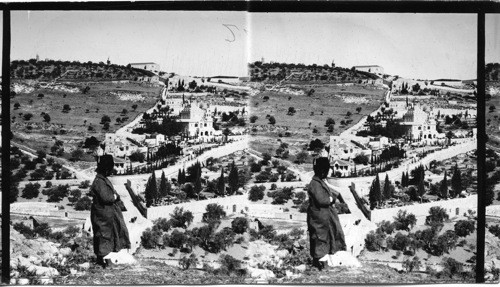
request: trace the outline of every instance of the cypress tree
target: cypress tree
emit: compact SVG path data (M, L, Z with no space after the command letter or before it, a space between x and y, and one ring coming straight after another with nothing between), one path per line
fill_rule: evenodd
M387 200L391 198L392 196L391 188L391 184L388 177L388 175L386 172L386 176L384 185L383 194L384 200Z
M444 178L442 182L441 183L440 189L440 193L443 198L448 198L448 191L447 174L445 170Z
M425 193L425 189L423 177L421 177L418 185L418 194L421 198Z
M181 175L179 179L178 180L180 184L184 184L186 181L186 176L185 171L183 168L181 171Z
M217 190L219 194L219 195L223 196L225 193L225 188L224 175L224 171L222 167L221 171L221 175L218 180L217 185Z
M195 165L195 169L194 170L195 174L194 191L197 196L198 194L198 199L199 197L199 193L200 193L202 189L201 176L201 166L199 162L198 161Z
M182 177L182 173L180 168L178 171L177 181L179 184L183 184L181 182Z
M162 171L161 179L160 182L159 191L160 197L164 198L165 197L168 195L167 185L167 181L164 172Z
M457 163L451 180L451 186L453 193L451 196L454 197L458 196L462 191L463 190L461 177L461 173L458 168Z
M238 187L239 180L238 175L238 170L233 160L232 166L228 177L228 182L230 189L230 194L234 194L237 191Z
M401 178L401 186L404 187L405 187L405 174L403 170Z
M369 197L370 205L370 209L374 209L379 203L381 200L381 196L380 183L379 178L377 173L376 177L372 183L371 187L370 188Z
M156 203L158 198L158 192L157 188L155 175L154 170L152 174L150 177L147 182L145 192L146 206L149 207L154 203Z

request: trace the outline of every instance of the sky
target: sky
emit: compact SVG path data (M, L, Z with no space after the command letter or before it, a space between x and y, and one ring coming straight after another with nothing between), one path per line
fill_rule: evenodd
M159 64L162 70L186 75L201 76L233 75L242 76L247 75L247 47L245 33L243 29L246 25L246 12L219 12L175 11L171 12L129 11L36 11L12 12L12 48L11 59L26 59L33 58L38 54L41 59L49 58L53 59L104 62L109 58L112 63L126 65L132 62L154 62ZM234 35L224 24L231 25Z
M486 14L485 17L485 63L500 63L500 14Z
M406 77L426 79L447 78L472 79L476 77L477 19L475 14L396 14L312 13L286 14L251 13L251 60L258 60L264 57L265 61L289 62L309 64L329 64L334 60L336 65L349 68L358 65L378 65L383 67L386 73Z
M427 79L447 78L476 79L477 16L473 14L403 14L309 13L271 13L172 11L128 11L101 12L97 11L12 11L12 36L11 59L29 59L39 55L41 59L70 60L104 62L109 58L111 62L124 65L133 62L157 62L164 71L196 76L212 76L219 75L242 76L247 74L246 63L258 60L311 64L331 64L332 60L339 66L349 68L356 65L381 65L386 73L403 77ZM498 14L486 16L486 62L500 62L500 18Z

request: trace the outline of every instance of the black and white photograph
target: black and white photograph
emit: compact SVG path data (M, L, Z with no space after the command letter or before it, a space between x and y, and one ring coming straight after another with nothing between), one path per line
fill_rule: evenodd
M11 125L9 195L10 227L10 250L10 283L15 285L272 284L414 284L475 283L478 245L484 246L484 280L489 283L500 282L500 14L485 14L485 123L479 123L478 13L383 13L211 11L77 10L10 10L10 76L10 117L1 125ZM485 183L478 182L479 144L482 124L486 129ZM485 241L479 243L478 200L482 196L486 206Z

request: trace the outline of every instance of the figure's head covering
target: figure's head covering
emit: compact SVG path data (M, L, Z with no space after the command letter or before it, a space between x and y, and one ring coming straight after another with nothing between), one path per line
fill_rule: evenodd
M330 169L330 163L327 157L318 157L314 162L313 169L315 174L320 174Z
M99 173L106 175L111 171L113 170L114 166L114 161L112 155L108 154L105 154L97 158L97 167L96 171Z

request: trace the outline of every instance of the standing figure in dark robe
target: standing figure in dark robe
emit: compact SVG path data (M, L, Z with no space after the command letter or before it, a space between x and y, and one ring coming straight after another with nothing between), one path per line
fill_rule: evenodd
M313 265L320 270L324 268L323 262L318 260L328 254L333 254L337 251L346 250L345 238L340 224L338 215L334 205L336 199L340 197L340 193L328 187L324 181L326 178L330 168L328 159L324 156L316 159L313 169L315 174L309 185L308 191L309 199L309 206L307 210L307 220L310 242L310 253L313 259Z
M128 230L120 206L116 203L121 199L112 184L107 177L112 174L114 166L114 161L112 156L107 154L99 157L96 171L97 173L90 190L93 200L91 208L91 220L93 232L94 252L97 257L97 263L104 268L111 265L110 259L105 260L102 258L112 252L117 252L123 249L130 248L130 243Z

